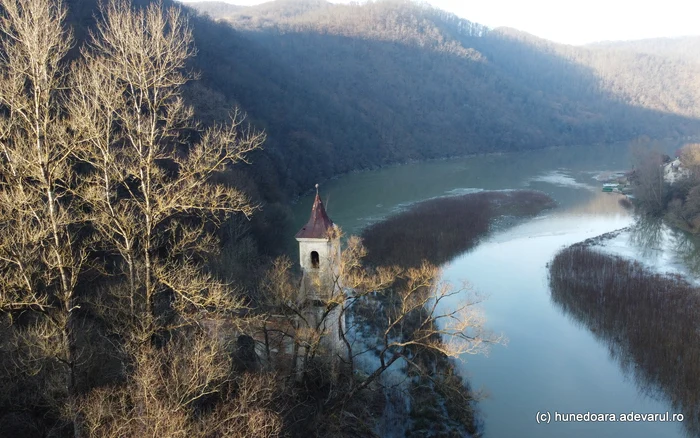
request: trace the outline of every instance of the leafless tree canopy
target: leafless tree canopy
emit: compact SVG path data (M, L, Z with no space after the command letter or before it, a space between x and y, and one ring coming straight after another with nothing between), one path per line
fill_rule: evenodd
M339 398L351 398L359 391L373 384L395 361L400 360L421 372L421 367L411 360L421 351L429 351L445 357L462 358L466 355L487 353L491 345L505 342L505 337L489 332L485 327L485 320L478 307L482 298L477 294L470 292L468 286L457 289L439 280L439 269L426 263L417 268L381 267L372 270L362 263L367 251L360 239L354 236L349 238L338 262L339 270L325 287L336 290L338 285L348 291L348 295L327 293L330 298L320 321L311 324L302 317L286 319L290 325L285 333L297 344L304 345L306 357L296 366L309 367L316 366L312 360L322 346L324 322L333 317L332 308L340 307L342 317L351 312L358 325L350 325L339 332L347 350L342 359L351 373L355 372L355 359L369 351L377 352L379 363L361 382L353 382L349 390ZM289 315L303 315L306 303L298 297L290 271L291 263L286 259L277 259L263 284L267 296L274 301L273 306ZM369 318L380 332L368 343L357 340L356 333L360 325L369 322L362 319L362 312L369 312ZM446 301L458 295L462 298L458 306L447 306ZM313 371L304 367L302 374Z
M370 269L361 261L367 253L358 238L349 238L331 280L332 289L320 322L309 322L289 260L276 260L260 288L263 301L253 310L237 288L218 277L209 266L220 247L215 231L233 216L250 217L258 208L240 188L217 182L216 175L247 159L265 141L265 135L246 126L242 112L232 111L229 124L203 127L193 120L193 110L183 99L183 86L196 77L185 69L187 60L195 54L191 29L179 10L154 3L142 10L123 0L110 0L102 6L97 25L75 61L65 59L74 42L65 24L66 8L61 0L0 0L0 360L3 391L0 402L23 409L39 409L52 433L94 437L179 436L276 437L282 433L285 412L296 412L305 402L290 406L300 373L308 383L324 353L325 323L358 307L377 305L380 333L376 345L381 365L361 381L350 378L328 395L328 405L337 408L357 396L400 358L412 367L419 348L450 358L485 351L489 344L503 340L487 332L472 300L448 310L441 303L458 292L438 283L436 268L426 265L412 269L384 268ZM346 328L341 329L347 375L353 377L354 361L363 351ZM293 346L292 365L272 367L274 355L284 364L288 351L272 348L269 339L273 332ZM257 359L255 341L261 339L268 361L241 366L234 359L243 351Z
M172 335L196 321L237 317L244 306L233 287L214 277L205 267L206 258L219 248L212 231L232 214L251 215L256 208L241 190L212 182L211 176L240 161L264 142L264 135L244 127L242 113L234 112L228 125L202 129L192 120L193 112L181 98L182 86L193 77L184 70L186 60L194 54L191 31L178 9L155 4L145 9L134 9L128 2L114 1L104 5L98 26L78 60L69 65L64 59L73 42L64 22L67 12L62 2L49 0L4 0L0 2L0 48L2 67L0 80L0 308L3 323L12 324L7 347L16 351L12 358L24 377L42 376L48 396L38 397L78 435L85 432L93 436L133 436L149 430L159 436L175 436L191 430L191 405L206 396L219 393L230 381L222 338L200 328L194 341L187 345L174 340L161 348L153 345L153 336L166 330ZM120 336L119 347L134 370L122 386L89 394L83 405L76 375L90 358L86 353L87 313ZM107 420L93 410L119 399ZM154 305L157 293L172 297L167 307ZM95 290L86 286L97 278L108 286ZM244 421L230 412L229 429ZM153 395L139 401L133 391ZM163 406L178 415L158 413ZM141 424L127 432L125 424Z

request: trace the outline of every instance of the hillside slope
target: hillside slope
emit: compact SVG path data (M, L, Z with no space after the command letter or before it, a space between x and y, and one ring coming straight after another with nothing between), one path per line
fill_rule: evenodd
M187 6L194 7L199 12L203 14L218 18L223 18L231 16L245 8L242 6L233 5L222 1L204 1L193 3L185 1L182 3Z
M631 41L610 41L595 43L590 45L591 48L603 48L619 50L623 50L631 52L668 57L673 57L696 63L700 63L700 36L684 36L686 37L664 38L654 38Z
M293 181L300 190L332 174L409 159L420 159L475 153L624 140L641 135L656 137L679 137L700 134L700 94L700 67L684 59L601 47L577 47L555 44L512 29L489 29L439 10L407 1L387 1L356 5L339 5L317 0L281 0L241 9L224 20L237 30L228 35L247 47L230 56L233 42L220 43L215 53L200 44L200 58L207 53L215 58L233 56L236 62L218 62L217 69L228 69L226 83L215 83L214 88L235 98L268 129L287 171L283 178ZM212 74L209 68L202 71L205 82L222 74ZM206 27L218 26L223 36L224 21Z
M688 59L605 47L576 47L556 44L512 29L490 29L436 9L407 1L393 0L357 5L339 5L320 0L280 0L253 7L230 7L212 2L188 4L206 11L207 17L192 11L190 19L198 52L190 66L202 79L189 87L188 98L205 124L223 118L230 107L237 104L249 113L250 121L269 134L264 151L253 156L254 165L235 177L259 199L277 203L337 174L406 160L624 140L647 134L652 137L682 137L700 134L700 67ZM97 1L68 1L78 40L85 36L96 10Z

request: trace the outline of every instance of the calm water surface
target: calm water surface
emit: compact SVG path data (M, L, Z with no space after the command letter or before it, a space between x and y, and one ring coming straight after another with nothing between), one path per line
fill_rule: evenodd
M457 284L467 279L472 287L488 296L483 305L490 330L504 333L509 339L508 346L495 346L489 356L468 356L458 367L476 388L490 394L479 406L484 416L486 437L684 437L682 425L671 423L564 423L536 424L536 412L595 413L666 412L671 404L644 396L610 356L606 345L596 340L591 333L552 304L547 277L547 265L558 250L573 243L630 225L634 220L619 205L614 195L600 193L601 183L594 178L630 167L626 145L608 145L488 156L413 164L344 176L322 185L321 192L331 218L349 234L357 234L366 226L421 200L479 190L532 188L546 192L559 203L559 208L509 229L494 233L473 249L444 266L444 278ZM312 199L311 195L302 198L295 206L296 223L300 228L307 219Z

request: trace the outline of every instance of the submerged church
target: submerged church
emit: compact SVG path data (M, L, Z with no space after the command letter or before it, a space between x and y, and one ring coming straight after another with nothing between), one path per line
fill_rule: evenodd
M330 359L334 369L348 355L343 339L345 331L345 317L344 310L345 296L340 276L341 272L341 259L340 231L327 214L319 193L317 184L315 197L308 222L299 230L295 237L299 244L299 255L302 277L298 298L304 324L310 329L322 334L318 351L319 356Z
M285 304L294 310L271 316L263 322L256 339L248 338L250 355L256 357L258 362L274 368L290 366L300 379L301 372L314 362L329 365L334 379L338 376L342 365L348 358L348 349L343 337L346 328L345 319L345 292L341 279L341 256L340 229L329 218L317 189L309 219L295 236L299 246L299 259L302 277L297 289Z

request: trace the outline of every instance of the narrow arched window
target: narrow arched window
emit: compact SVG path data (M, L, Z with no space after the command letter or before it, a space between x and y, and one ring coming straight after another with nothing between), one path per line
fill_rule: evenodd
M311 255L311 264L313 268L319 268L319 264L320 260L319 261L319 256L318 252L314 251L312 251L310 257Z

